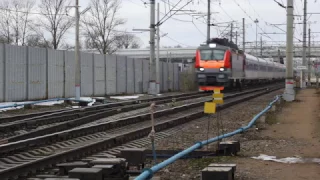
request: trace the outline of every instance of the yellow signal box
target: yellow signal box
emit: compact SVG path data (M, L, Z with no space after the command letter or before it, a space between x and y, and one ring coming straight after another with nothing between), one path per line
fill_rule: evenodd
M212 95L213 101L211 102L205 102L204 111L204 113L208 114L212 114L216 113L216 105L218 104L222 104L224 103L223 99L224 95L223 93L220 93L220 89L214 89L214 94Z
M213 96L213 102L215 102L217 104L223 104L224 103L223 99L224 95L223 93L219 94L213 94L212 98Z
M204 111L204 113L208 114L212 114L216 113L216 103L212 102L205 102Z

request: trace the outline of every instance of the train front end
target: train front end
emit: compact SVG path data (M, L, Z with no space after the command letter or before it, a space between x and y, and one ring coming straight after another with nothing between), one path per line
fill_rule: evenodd
M195 62L196 73L198 85L200 91L210 91L216 88L223 90L226 85L227 87L229 82L229 78L231 75L231 53L228 47L217 45L219 44L209 44L207 45L203 45L197 48Z

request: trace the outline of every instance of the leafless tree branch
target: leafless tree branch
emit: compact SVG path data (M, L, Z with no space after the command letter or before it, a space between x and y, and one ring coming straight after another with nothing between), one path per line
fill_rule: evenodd
M68 16L64 14L66 7L66 6L70 6L71 3L70 0L41 0L41 4L39 6L41 10L42 18L39 18L40 25L47 31L51 34L51 43L54 49L58 49L61 41L63 40L65 34L73 25L73 18Z
M114 53L117 49L116 40L117 35L116 28L124 24L125 22L124 20L118 17L118 12L120 8L120 0L91 0L90 4L91 8L82 18L81 16L81 21L83 28L83 33L86 38L86 48L96 49L103 54L110 54Z

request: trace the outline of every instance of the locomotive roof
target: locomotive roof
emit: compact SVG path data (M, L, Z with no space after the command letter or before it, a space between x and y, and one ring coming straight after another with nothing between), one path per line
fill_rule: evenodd
M278 67L285 68L285 65L281 64L280 63L266 60L265 59L256 57L247 53L244 53L244 55L245 55L247 59L249 59L253 61L258 61L259 63L266 64L272 64ZM220 49L225 50L232 49L232 48L218 44L214 43L210 43L213 44L214 44L217 46L213 48L209 46L209 44L202 45L198 47L199 50L204 49ZM240 51L242 50L237 50ZM234 50L236 50L235 48Z

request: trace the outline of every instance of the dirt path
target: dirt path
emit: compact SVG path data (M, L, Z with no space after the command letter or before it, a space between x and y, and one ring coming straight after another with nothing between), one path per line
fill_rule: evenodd
M286 105L276 117L277 123L270 126L265 130L259 132L257 137L251 139L251 138L241 144L242 148L242 155L232 160L237 164L237 179L282 180L286 179L295 180L305 179L310 180L316 180L320 179L320 163L314 163L310 162L302 163L287 164L269 161L257 160L250 158L253 156L258 156L261 154L265 154L271 156L277 156L277 158L293 157L312 158L320 158L320 94L316 94L316 89L306 89L299 92L297 96L298 101Z

